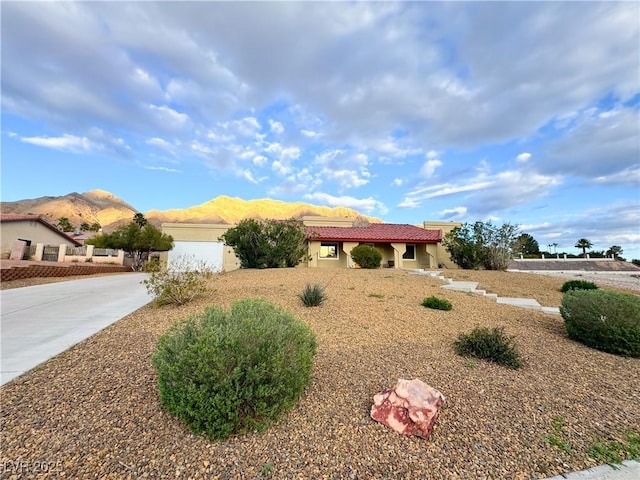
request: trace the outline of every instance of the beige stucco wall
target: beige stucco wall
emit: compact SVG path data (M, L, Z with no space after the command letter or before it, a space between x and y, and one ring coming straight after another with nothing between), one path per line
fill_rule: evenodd
M32 245L39 243L58 246L63 244L73 246L72 242L35 220L26 220L22 221L0 222L1 253L3 258L8 258L14 241L19 239L30 240Z
M312 216L303 216L302 220L304 225L309 226L326 226L347 227L351 227L356 218L344 217L334 217Z
M455 263L451 261L449 254L440 241L437 245L435 253L436 264L434 268L438 266L438 264L443 264L446 268L455 269L459 268ZM431 230L441 230L443 237L454 228L463 225L459 222L447 222L425 221L423 223L423 228Z

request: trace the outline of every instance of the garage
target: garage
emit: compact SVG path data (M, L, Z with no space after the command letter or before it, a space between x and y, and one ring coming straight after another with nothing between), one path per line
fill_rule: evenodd
M168 265L170 269L177 269L181 270L194 269L198 269L202 267L203 263L209 268L215 271L219 272L223 270L223 264L224 245L222 242L204 241L185 241L176 240L174 243L174 248L168 252Z

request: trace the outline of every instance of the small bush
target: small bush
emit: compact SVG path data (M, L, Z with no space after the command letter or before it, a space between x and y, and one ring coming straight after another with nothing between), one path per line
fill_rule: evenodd
M214 272L205 262L195 262L188 256L177 258L170 268L165 264L151 262L147 263L147 269L150 273L150 277L142 281L148 292L153 297L157 304L162 305L170 304L181 305L188 303L198 296L205 293L208 289L208 282Z
M375 269L380 267L382 259L382 255L380 251L374 247L369 245L359 245L351 250L351 257L361 268L370 269Z
M494 362L511 368L516 369L522 366L522 361L514 343L513 338L506 336L502 327L496 327L492 329L482 327L478 327L469 333L459 335L454 344L456 353L462 356L469 356L489 360Z
M421 305L427 308L448 311L452 309L452 304L448 300L440 298L433 296L431 296L424 299Z
M560 310L569 337L590 347L610 353L633 357L640 357L640 297L635 295L622 293L606 290L574 290L566 293L563 297Z
M156 369L161 402L168 411L183 421L196 434L204 433L211 438L219 439L253 430L262 431L273 421L277 420L287 410L293 407L311 379L312 367L317 345L314 333L308 326L285 311L264 300L244 299L235 302L229 312L216 306L175 325L160 338L152 363Z
M309 307L319 306L325 301L326 297L323 285L316 284L312 285L310 284L306 284L302 292L298 295L304 306Z
M569 280L563 284L561 288L561 292L565 293L571 290L594 290L598 289L597 285L591 282L582 280Z

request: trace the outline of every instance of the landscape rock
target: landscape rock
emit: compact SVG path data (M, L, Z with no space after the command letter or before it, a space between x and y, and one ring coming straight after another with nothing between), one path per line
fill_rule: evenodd
M439 410L445 399L443 394L419 379L410 380L400 379L392 389L386 388L380 393L374 396L374 402L371 409L371 417L377 421L397 432L407 435L415 435L424 439L428 439L438 416Z

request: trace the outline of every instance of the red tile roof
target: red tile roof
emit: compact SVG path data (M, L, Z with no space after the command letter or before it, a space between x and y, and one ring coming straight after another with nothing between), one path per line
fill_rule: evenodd
M8 214L2 213L0 216L0 222L32 221L37 221L43 225L69 241L75 246L82 246L82 243L65 233L60 230L53 225L46 221L42 216L33 214Z
M307 227L308 236L317 240L349 241L358 242L380 242L419 243L438 243L442 238L442 230L429 230L411 225L405 224L371 224L364 227L341 227L319 226L311 226Z

